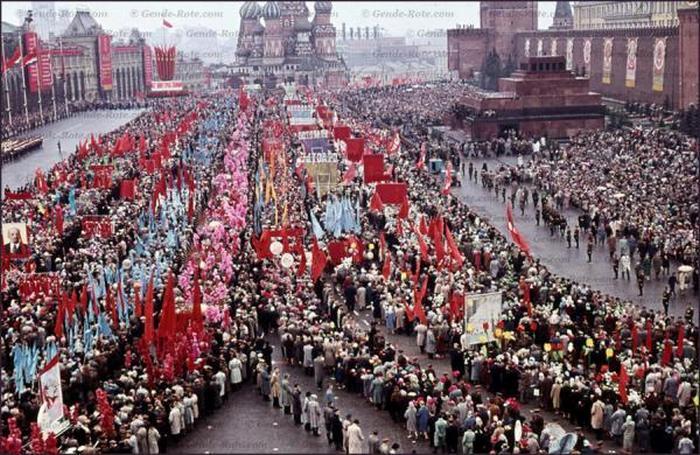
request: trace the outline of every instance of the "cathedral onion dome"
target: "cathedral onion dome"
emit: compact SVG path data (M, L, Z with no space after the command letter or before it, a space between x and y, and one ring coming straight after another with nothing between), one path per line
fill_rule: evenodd
M269 1L262 7L262 14L265 19L278 19L281 15L281 9L276 1Z
M327 14L331 13L332 9L332 2L330 1L316 1L314 7L316 13Z
M258 19L261 15L262 11L260 6L256 2L252 1L248 1L243 4L240 10L240 15L242 19L249 19L253 20Z

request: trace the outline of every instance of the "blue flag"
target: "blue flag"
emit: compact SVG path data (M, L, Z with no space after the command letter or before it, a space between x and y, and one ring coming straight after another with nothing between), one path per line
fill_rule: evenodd
M310 211L310 217L312 225L313 234L317 240L321 240L325 237L325 233L317 218L313 212L314 211Z

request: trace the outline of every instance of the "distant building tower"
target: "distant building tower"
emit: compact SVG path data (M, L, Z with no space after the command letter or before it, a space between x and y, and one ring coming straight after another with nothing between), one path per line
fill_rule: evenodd
M315 14L313 21L312 36L315 52L318 57L324 59L337 59L336 48L336 30L331 21L332 5L330 1L317 1L314 6Z
M261 7L257 2L251 1L245 2L240 10L241 22L236 53L237 58L234 85L253 83L272 87L281 82L296 82L304 85L319 84L330 86L340 86L344 85L346 68L336 49L336 30L331 21L332 5L331 1L316 1L314 7L314 14L312 18L305 1L279 1L269 0ZM264 21L264 26L260 21L261 17Z
M263 34L264 46L263 61L265 65L278 65L283 63L285 55L284 50L284 43L281 24L281 10L277 1L268 1L262 9L262 13L265 23L264 36Z
M262 14L261 8L255 1L247 1L242 6L240 10L241 22L236 55L240 62L246 62L249 57L253 56L253 52L255 47L255 34L263 29L258 21Z
M557 1L552 26L550 26L550 30L568 30L573 29L573 22L574 24L572 9L569 1Z

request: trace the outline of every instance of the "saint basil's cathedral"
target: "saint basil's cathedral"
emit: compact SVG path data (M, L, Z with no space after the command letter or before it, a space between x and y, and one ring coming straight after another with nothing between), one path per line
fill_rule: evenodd
M333 87L341 86L346 83L346 65L336 51L336 30L331 21L332 5L330 1L315 1L313 17L310 21L310 13L305 1L268 1L262 6L252 0L244 3L240 10L241 19L238 38L234 79L239 84L258 84L268 87L273 87L282 82L295 82L302 85Z

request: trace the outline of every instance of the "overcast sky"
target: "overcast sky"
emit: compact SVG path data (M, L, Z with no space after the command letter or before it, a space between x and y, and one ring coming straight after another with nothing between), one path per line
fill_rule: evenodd
M143 31L158 31L162 26L162 19L166 18L175 28L189 26L202 26L214 30L219 34L238 30L240 22L239 10L243 2L136 2L55 2L58 16L63 9L69 10L71 19L76 8L89 10L105 30L119 30L129 27L137 27ZM395 36L416 36L423 30L445 29L454 28L458 23L479 27L479 2L349 2L334 2L332 21L339 31L343 21L349 27L379 26L384 28L387 34ZM2 1L2 20L18 25L26 10L31 9L32 2ZM551 24L556 2L539 2L539 28L546 28ZM309 10L313 12L313 2L307 2ZM257 2L262 6L265 2Z

